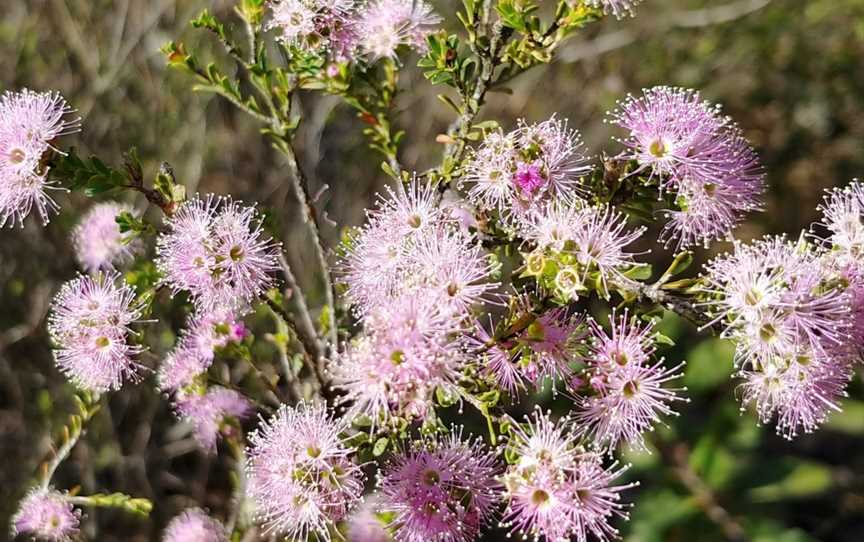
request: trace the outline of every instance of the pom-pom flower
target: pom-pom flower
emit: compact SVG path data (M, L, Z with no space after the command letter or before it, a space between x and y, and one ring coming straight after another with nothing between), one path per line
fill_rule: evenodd
M524 377L538 387L545 378L553 379L568 380L573 372L570 365L575 359L576 350L584 335L578 331L583 321L578 317L567 316L565 309L553 309L541 315L519 334L516 340L521 347L522 358L518 363Z
M254 409L251 403L238 392L217 386L209 389L202 395L193 393L180 395L177 399L176 404L178 416L192 425L194 437L204 451L211 453L216 452L216 442L226 418L243 419L250 415Z
M356 41L354 34L354 12L355 2L351 0L338 0L327 2L320 0L273 0L269 3L273 15L267 25L267 29L274 29L278 32L277 39L287 45L311 51L331 53L338 56L349 51L354 47L345 41Z
M259 520L267 531L290 539L305 540L314 535L319 540L330 541L334 523L343 519L359 500L363 487L363 472L351 459L355 450L346 443L343 434L350 428L346 419L333 420L323 406L314 406L303 403L296 407L283 406L250 437L251 444L247 451L248 461L249 496L255 503Z
M518 129L506 134L500 132L491 134L474 153L467 167L465 182L469 184L468 199L483 209L495 210L506 224L512 225L529 216L531 212L551 202L574 203L581 190L581 178L591 170L583 151L583 143L578 132L569 128L566 122L553 117L543 122L530 125L521 120Z
M596 288L602 297L608 297L611 286L629 286L633 281L625 274L637 265L633 257L638 253L629 252L626 247L639 239L645 231L644 227L626 230L626 216L605 206L595 207L570 207L566 204L554 202L532 212L530 218L521 225L523 236L536 247L525 255L526 265L524 275L536 277L542 285L563 301L573 301L592 288Z
M72 238L77 260L86 272L94 272L101 269L113 269L117 266L130 261L142 246L139 239L131 237L129 233L121 233L116 217L122 213L135 213L131 205L115 202L108 202L95 205L83 217L72 233Z
M427 46L426 41L427 36L434 32L441 19L433 10L432 6L422 0L373 0L358 14L357 27L358 39L361 51L373 60L389 57L395 58L399 47L404 45L421 52L425 51Z
M368 222L351 241L341 264L341 272L347 287L347 296L358 313L363 315L378 307L391 303L393 298L413 292L434 293L440 304L453 314L463 314L471 307L488 299L497 284L488 280L493 269L484 252L474 237L457 226L443 211L434 188L413 181L407 186L399 186L380 201L379 209L370 213Z
M183 512L171 520L163 535L162 542L228 542L229 538L225 528L219 521L208 516L203 510L195 508Z
M722 335L736 341L736 362L745 380L743 401L755 403L762 422L778 416L778 432L791 439L800 430L811 431L824 420L829 410L838 408L836 403L851 375L849 342L855 331L856 312L852 307L854 288L844 288L844 281L837 279L835 272L816 251L802 240L793 242L781 237L767 237L750 245L736 244L733 253L720 256L710 263L704 279L707 311L715 317L715 322L726 327Z
M100 274L93 276L81 276L65 284L54 299L48 326L55 348L55 359L59 368L80 388L96 392L119 389L125 379L136 377L138 365L133 358L142 350L139 346L129 344L130 325L141 317L141 309L136 303L135 291L123 281L117 273Z
M47 169L42 162L43 155L52 147L52 142L59 137L78 131L80 119L66 118L73 111L58 92L37 92L24 89L17 92L6 91L0 98L0 226L21 224L35 206L43 223L47 223L51 212L56 212L57 206L47 193L51 185L47 178Z
M372 417L374 424L393 415L424 418L429 410L436 388L452 389L459 377L459 371L464 361L464 348L460 341L453 339L457 322L447 311L442 311L436 296L418 294L406 294L392 300L388 306L378 308L367 316L365 334L358 338L334 364L335 383L346 392L344 401L353 403L348 415L366 414Z
M513 532L536 538L542 536L550 541L587 540L589 534L604 542L617 537L617 531L609 522L615 516L627 518L625 506L620 500L620 493L636 484L614 485L614 481L626 469L613 466L604 469L600 455L583 452L576 444L576 435L567 419L554 423L548 415L538 411L525 425L514 428L509 446L518 460L508 468L503 477L507 507L502 524Z
M67 500L65 495L56 491L48 489L35 489L30 491L20 503L17 513L11 518L12 536L28 535L40 540L55 542L70 542L78 536L81 512L74 509L72 503Z
M372 495L365 497L364 501L350 516L347 521L347 540L351 542L393 542L393 538L388 531L385 523L380 516L378 511L380 503L380 497L377 493Z
M727 117L720 115L719 109L702 100L698 92L681 88L655 87L643 91L643 96L638 98L630 96L620 103L619 109L610 114L612 122L629 131L629 136L622 142L628 147L621 157L634 160L657 177L662 189L672 192L675 197L675 207L667 212L670 218L661 237L669 243L676 242L680 248L728 235L745 213L759 208L764 181L764 175L757 156L736 125Z
M824 240L827 248L833 251L835 259L839 258L846 264L859 262L864 254L864 186L859 182L854 182L843 188L835 189L829 192L820 208L823 215L822 224L828 231L829 235Z
M277 257L278 245L264 233L260 220L254 208L226 198L211 196L204 199L196 198L186 202L166 222L168 231L159 235L157 242L157 266L164 276L164 281L176 292L189 291L198 306L206 309L221 306L242 309L259 297L274 282L270 273L277 269Z
M411 449L397 455L385 469L380 481L381 493L380 511L392 514L393 518L389 525L397 542L422 542L427 541L468 542L474 540L493 513L499 497L499 485L495 478L499 470L499 466L493 454L486 450L479 441L463 441L459 430L447 436L414 444Z
M195 377L205 372L211 365L217 350L226 347L229 343L240 343L246 335L246 329L242 321L231 311L224 308L217 308L194 316L175 347L160 366L157 375L158 387L165 391L175 391L192 383Z

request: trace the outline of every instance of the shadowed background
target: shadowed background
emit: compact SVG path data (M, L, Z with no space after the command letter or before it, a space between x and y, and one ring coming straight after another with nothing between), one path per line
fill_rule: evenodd
M824 188L844 184L864 170L864 0L646 0L632 20L604 20L567 43L551 65L534 68L491 97L481 115L511 127L520 116L535 122L555 113L581 130L592 153L617 151L603 116L625 94L656 83L697 88L737 121L763 158L770 186L764 210L736 232L741 239L785 231L794 236L813 221ZM192 93L189 78L167 70L158 46L178 37L205 59L218 48L206 33L189 28L187 21L205 7L230 20L230 2L194 0L4 0L0 22L0 89L58 89L83 117L84 131L63 141L118 165L124 151L136 145L150 175L162 160L169 162L189 191L225 193L264 205L315 307L320 296L307 243L279 156L267 144L253 121L218 99ZM732 347L671 317L663 325L678 345L664 353L669 360L688 360L684 381L692 402L679 408L682 414L652 436L654 453L625 455L642 487L629 493L635 504L630 523L619 522L625 541L857 541L864 531L864 387L857 376L843 407L822 430L789 442L758 426L752 413L739 414L731 372ZM53 366L44 320L50 298L77 270L68 238L77 218L93 202L80 195L56 194L63 211L46 229L30 218L23 229L0 230L0 536L6 536L8 518L71 408L73 391ZM156 392L152 374L114 394L56 477L58 488L81 484L85 492L115 490L152 499L157 504L149 521L110 511L88 512L84 538L104 541L157 539L161 528L178 510L197 503L223 515L230 493L227 461L197 453L186 428L175 424L167 401ZM319 206L334 223L323 231L332 248L338 240L341 226L358 225L385 181L378 156L367 150L360 120L336 98L303 95L298 147ZM418 71L405 67L397 124L408 132L399 156L407 167L420 169L436 164L442 150L435 140L452 119ZM157 357L171 346L185 314L172 308L147 330ZM437 2L441 14L453 13L453 4ZM648 259L669 257L660 247ZM265 333L267 320L253 318ZM698 261L711 255L699 250Z

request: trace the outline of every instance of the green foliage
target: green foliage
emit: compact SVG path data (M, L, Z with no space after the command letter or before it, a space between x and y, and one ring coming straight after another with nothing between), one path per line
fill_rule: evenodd
M132 514L144 517L148 516L152 510L153 506L152 502L144 498L137 498L118 492L107 494L95 494L87 496L81 496L75 497L75 502L90 507L113 508L119 509Z
M64 187L74 191L81 190L89 197L101 195L116 189L124 187L127 183L127 175L108 166L94 155L89 158L81 158L74 148L70 148L66 153L55 156L51 166L51 175L61 181Z

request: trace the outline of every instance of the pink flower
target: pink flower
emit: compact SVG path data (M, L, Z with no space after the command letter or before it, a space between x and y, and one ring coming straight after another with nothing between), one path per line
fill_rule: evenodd
M195 377L205 372L211 365L217 350L230 344L242 342L246 334L245 326L232 310L224 308L215 308L194 316L175 347L161 364L157 373L158 387L165 391L175 391L192 383Z
M621 441L636 449L645 449L643 433L651 429L663 415L675 415L669 404L683 399L678 396L679 389L663 387L667 382L680 377L680 370L684 363L667 370L663 365L663 360L651 361L655 350L652 324L640 324L635 317L629 317L627 312L616 318L614 311L610 316L611 333L607 333L599 324L591 322L593 337L590 352L586 360L586 371L593 393L575 398L578 411L575 417L580 434L590 438L596 447L614 450Z
M679 248L728 235L745 213L761 208L760 197L764 187L764 175L757 156L736 125L727 117L721 116L718 108L703 100L697 91L666 87L655 87L643 90L643 97L628 96L611 115L612 122L630 131L623 143L628 147L621 157L634 160L658 178L661 188L675 193L676 208L667 212L670 219L661 236L668 243L675 242Z
M497 211L498 217L510 226L518 226L520 222L530 218L531 213L548 204L559 202L575 204L581 191L581 178L591 170L583 151L583 143L578 132L567 127L566 121L561 121L553 117L543 122L530 125L521 120L517 129L509 133L493 132L474 153L467 167L465 180L469 185L468 196L470 201L479 207Z
M546 184L546 179L540 174L540 165L533 163L529 164L523 163L517 164L517 170L514 177L514 183L519 189L524 197L530 198Z
M140 239L130 237L129 233L121 233L115 218L122 213L135 213L131 205L114 202L108 202L94 205L83 217L72 233L72 240L78 261L86 272L94 272L101 269L113 269L117 266L131 261L137 252L141 251L142 245Z
M341 274L347 286L347 297L360 315L364 315L380 306L391 303L393 298L409 294L416 295L421 291L434 293L455 317L465 316L471 307L489 299L490 292L499 285L489 280L494 268L474 236L459 227L442 207L437 193L432 185L421 185L416 179L407 186L400 185L396 190L388 190L388 196L380 201L379 209L369 213L369 221L349 243L340 266Z
M302 403L295 407L283 406L250 437L250 446L247 450L248 495L256 505L258 519L268 533L292 539L305 540L313 535L320 540L329 542L334 523L343 519L359 500L363 489L363 472L351 459L355 450L346 443L343 433L348 430L347 418L333 419L323 407Z
M458 379L460 370L465 360L463 344L453 338L457 323L438 303L436 297L419 293L404 295L392 300L388 306L381 307L367 315L365 332L332 364L335 384L346 392L343 401L352 403L348 415L367 414L377 423L394 415L424 418L431 407L436 388L452 389Z
M744 378L742 401L756 405L761 421L766 422L776 415L778 419L777 431L788 437L795 436L800 429L810 432L824 420L828 411L837 409L837 400L843 393L851 374L849 366L857 357L858 347L853 341L859 332L861 312L857 272L848 268L842 252L822 254L802 240L792 242L782 237L767 237L749 245L735 244L734 253L721 256L710 262L704 284L711 301L706 303L707 312L727 327L723 334L736 342L736 362L741 368L740 376Z
M497 386L512 396L517 396L519 392L526 388L527 379L520 366L518 353L514 351L514 341L494 341L494 334L489 331L479 322L474 325L474 335L467 338L467 343L480 363L482 375L492 379Z
M360 50L373 61L384 57L396 58L398 48L404 45L421 52L426 50L426 38L435 31L441 19L433 10L432 6L422 0L373 0L359 14L357 22Z
M201 509L196 508L186 510L171 520L163 535L162 542L228 542L229 538L225 528L220 522L210 517Z
M271 0L269 4L272 12L272 18L266 25L267 29L278 30L277 39L287 45L310 51L332 53L338 56L347 52L345 45L345 32L353 32L353 11L355 2L351 0L338 0L331 2L325 2L321 0Z
M17 513L11 518L12 536L23 535L29 535L36 538L53 542L72 542L78 536L81 513L73 507L64 494L50 489L32 489L20 503Z
M585 542L590 533L603 542L617 537L617 531L609 522L615 516L626 518L625 505L620 502L620 493L636 484L613 485L614 480L625 471L614 466L603 468L601 456L583 452L576 444L576 436L568 419L554 423L548 415L538 411L524 426L514 427L509 445L518 461L511 465L503 476L507 506L502 524L513 532L536 538L542 536L551 541L577 540Z
M491 516L499 499L500 488L495 478L500 468L493 454L486 450L479 441L462 441L458 430L448 436L414 444L411 449L398 455L386 466L380 482L381 492L380 511L393 514L393 518L389 525L397 542L422 542L430 540L454 542L466 542L474 540Z
M199 307L206 309L222 306L241 310L260 297L274 282L271 273L277 269L278 244L266 235L254 207L245 206L228 198L215 197L211 195L205 199L195 198L183 204L174 215L166 220L168 231L159 235L157 242L157 265L164 276L164 280L175 292L188 291Z
M363 503L350 516L347 521L347 540L351 542L393 542L393 538L385 527L385 523L379 516L377 512L380 506L380 495L376 494L366 497Z
M211 453L216 452L216 442L226 418L244 419L250 415L254 409L251 403L239 393L228 389L216 386L209 389L205 394L201 395L194 393L177 395L176 405L178 417L192 425L195 439L204 451Z
M138 366L134 358L143 348L128 343L128 335L132 332L129 326L141 316L141 309L137 304L134 290L124 282L117 286L120 276L117 272L92 276L81 276L65 284L54 298L48 328L55 346L55 359L59 368L74 384L83 389L99 392L119 389L124 380L136 377Z
M60 94L52 91L39 93L24 89L17 92L6 91L0 98L0 226L21 224L35 206L43 222L47 223L51 212L56 212L58 207L47 193L52 184L46 179L47 169L42 164L43 155L52 148L53 141L59 137L78 131L80 119L64 119L72 110Z

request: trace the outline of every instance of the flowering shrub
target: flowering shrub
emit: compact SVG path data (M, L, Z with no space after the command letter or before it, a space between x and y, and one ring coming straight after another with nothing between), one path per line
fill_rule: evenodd
M734 342L740 401L787 438L817 429L838 406L864 345L864 187L856 182L825 197L822 222L794 237L774 236L746 243L734 239L736 225L760 207L765 177L757 155L735 123L693 90L659 86L623 98L607 119L620 133L604 152L588 148L565 119L523 120L512 130L476 118L488 92L523 71L551 60L562 40L601 17L629 15L637 2L622 0L559 1L552 11L523 0L464 0L457 34L438 29L450 23L421 1L239 0L235 12L243 28L237 31L205 10L191 24L211 32L239 73L236 78L173 41L162 48L169 63L262 124L261 134L281 153L299 208L267 210L222 195L191 195L165 164L148 181L134 148L117 168L64 145L81 126L71 106L56 92L7 91L0 100L0 224L19 226L31 215L47 224L63 189L101 198L136 192L162 216L158 220L121 201L101 201L82 217L71 237L83 274L68 281L54 297L48 325L57 368L78 391L78 410L12 521L12 533L59 541L74 540L87 507L108 507L145 515L161 503L115 492L86 495L55 489L53 477L109 394L129 385L162 393L204 454L227 454L236 467L231 507L221 516L190 506L166 526L163 540L470 541L493 529L543 540L613 540L630 507L627 491L637 486L616 458L626 451L649 451L652 430L687 403L687 390L677 382L685 362L660 356L670 341L656 327L668 310ZM302 91L336 95L355 111L390 183L361 228L347 229L339 246L325 247L320 234L322 219L295 151L296 97ZM411 173L402 166L393 118L400 69L419 56L417 64L455 115L438 166ZM323 291L319 296L300 288L267 219L280 212L300 214ZM171 350L154 349L146 336L162 305L183 306L187 318ZM733 248L696 273L689 270L693 249L728 240ZM487 427L477 434L447 420L452 409L476 411ZM566 414L526 408L546 390L565 399ZM652 248L675 250L657 272L641 258ZM276 327L258 335L250 322L261 313L271 316Z

